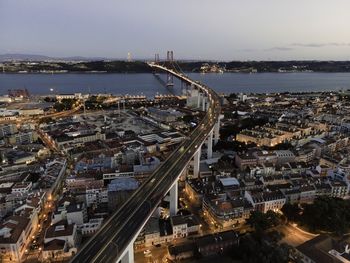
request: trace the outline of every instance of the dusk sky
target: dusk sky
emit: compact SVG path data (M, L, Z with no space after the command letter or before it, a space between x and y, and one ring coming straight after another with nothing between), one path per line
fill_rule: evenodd
M150 58L157 52L164 56L167 50L174 50L175 58L190 59L246 60L326 59L341 60L350 60L350 0L344 0L175 0L52 0L0 0L0 54L11 53L37 54L60 57L71 56L126 58L128 51L135 58Z

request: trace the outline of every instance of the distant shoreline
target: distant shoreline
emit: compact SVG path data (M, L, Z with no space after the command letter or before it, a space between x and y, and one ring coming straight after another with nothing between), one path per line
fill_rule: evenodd
M204 62L200 61L192 62L178 61L176 64L178 68L187 73L203 73L207 74L212 73L271 73L301 73L305 72L336 73L346 73L350 72L350 61L247 61L243 62L239 61L223 62ZM115 73L152 73L153 71L148 64L142 61L106 61L68 62L28 61L18 61L14 62L2 62L0 66L0 72L9 73L17 73L21 74L32 73L54 74L73 73L85 73L92 74ZM163 61L160 63L168 63Z

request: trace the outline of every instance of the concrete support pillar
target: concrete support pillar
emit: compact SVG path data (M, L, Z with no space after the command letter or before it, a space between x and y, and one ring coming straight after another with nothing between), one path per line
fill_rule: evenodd
M199 90L198 92L198 98L197 103L197 107L200 108L201 102L201 94Z
M131 242L128 247L126 253L124 255L121 259L121 263L133 263L134 261L134 253L133 242Z
M199 174L200 163L201 151L201 145L195 154L194 154L193 171L193 176L194 178L198 178Z
M218 140L219 142L220 132L219 134L220 128L220 117L214 127L214 144L217 144Z
M206 111L206 98L204 95L202 98L202 111Z
M170 215L176 215L178 210L178 182L177 179L175 183L170 190Z
M213 143L213 131L211 131L208 135L207 141L208 139L207 148L207 159L211 159L212 157L213 149L212 151Z

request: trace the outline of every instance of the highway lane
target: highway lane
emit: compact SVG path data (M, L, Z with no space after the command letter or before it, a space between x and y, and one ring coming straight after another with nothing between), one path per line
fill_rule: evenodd
M128 223L128 228L123 228L124 231L115 236L111 243L107 245L108 247L105 252L100 254L95 260L97 262L102 262L107 259L105 255L108 251L110 258L116 258L118 254L118 250L111 250L112 244L129 243L131 238L130 235L130 228L137 232L137 228L143 225L145 218L148 218L151 210L153 210L152 207L157 207L158 205L169 190L169 182L171 185L181 172L184 168L177 166L165 176L164 176L160 185L160 187L155 190L150 198L150 203L152 204L147 204L147 201L144 201L139 212L139 213L133 215L133 216ZM181 156L180 161L185 161L189 162L188 160L191 155L186 153ZM191 143L194 144L198 142L197 139ZM168 181L168 184L164 183L164 181ZM194 147L194 145L191 146Z
M178 159L181 154L185 154L186 152L181 153L181 152L177 150L177 151L173 153L173 155L169 157L168 162L167 162L156 170L155 175L157 183L155 186L153 181L152 183L152 178L148 178L150 179L144 183L144 188L142 192L138 192L133 196L132 197L129 203L130 205L132 201L133 201L140 204L139 202L140 198L145 198L145 194L148 189L153 190L155 190L157 186L162 182L157 179L160 179L164 177L164 171L171 170L172 167L176 165L173 161L174 160ZM194 144L198 140L193 140L187 139L185 143L186 144L182 144L186 149L190 144ZM101 234L104 234L103 235L107 233L110 229L111 228L105 228ZM119 223L118 218L110 218L113 219L113 223ZM198 136L199 134L199 129L192 134ZM160 175L162 176L157 176Z
M137 214L133 213L131 218L127 221L124 220L124 225L128 223L127 228L121 228L121 230L126 230L126 233L118 232L119 231L114 232L112 239L118 237L112 242L118 244L123 241L122 238L130 238L130 234L128 229L133 227L134 222L138 222L138 225L141 225L145 218L147 218L152 208L156 208L157 206L168 191L169 186L168 185L173 183L180 173L183 168L175 165L176 163L169 164L161 168L159 172L155 174L155 181L152 182L158 181L156 185L151 185L152 195L150 198L152 205L147 205L141 201L145 200L143 195L141 198L143 199L135 199L140 205L146 207L139 211ZM197 131L193 134L197 137L193 140L187 140L184 146L186 147L191 146L194 153L196 143L199 143L198 137L202 134ZM181 152L177 150L173 158L179 158L179 161L187 160L189 162L191 155L185 151L181 153ZM101 262L101 260L105 260L105 253L89 253L95 258L91 260L93 260L96 262ZM107 242L103 250L110 250L110 245ZM164 184L164 180L168 180L168 184ZM118 253L118 250L114 250L114 252ZM181 157L176 156L181 154ZM148 210L145 208L149 208Z
M123 205L120 209L124 209L122 210L129 209L125 212L128 213L132 213L133 211L132 209L136 208L137 204L141 204L139 200L145 200L145 198L149 195L147 194L149 190L153 190L162 182L158 180L156 180L152 181L152 177L151 177L142 184L144 190L140 191L136 191L128 201L128 202ZM111 229L112 231L113 224L116 224L125 222L125 218L123 218L124 214L125 213L121 214L114 214L105 224L105 225L110 227L104 228L102 228L99 233L99 234L103 235L107 234ZM156 172L155 170L156 177L159 173L163 173L163 170L169 170L174 164L173 160L177 158L179 153L180 152L176 151L169 157L171 162L167 162L157 168ZM157 185L154 185L156 181ZM129 207L125 207L128 205ZM131 205L132 207L131 209L130 207Z
M158 168L150 178L146 180L124 205L110 218L98 232L82 249L71 262L112 262L118 258L133 238L144 224L146 219L150 216L181 172L187 165L194 153L212 129L220 113L220 104L210 103L208 112L198 126L190 136L188 140L185 140L173 154L161 165ZM181 76L182 79L189 82L208 93L210 98L214 101L218 102L218 96L210 89L197 83L188 80ZM185 151L179 151L183 146Z
M123 242L126 243L130 237L129 229L133 227L133 222L137 221L139 226L140 225L148 215L150 211L149 206L146 205L147 210L143 208L141 212L139 211L137 214L133 214L134 217L129 219L128 221L124 220L124 222L128 224L126 228L121 228L125 232L118 233L120 232L116 232L113 236L117 236L117 239L111 244ZM168 184L164 184L163 183L164 187L160 190L155 187L153 192L153 196L157 197L156 201L152 202L153 207L156 207L159 203L164 195L167 193L168 189L169 182L171 184L174 180L180 173L183 168L178 166L175 170L170 169L172 172L171 176L163 176L163 178L170 179ZM104 255L108 252L109 255L113 255L109 252L111 245L107 242L107 246L103 249L104 253L102 253L93 261L97 262L101 262L106 259ZM181 158L181 162L183 159L188 161L192 155L188 153L182 154L186 158ZM96 251L93 249L88 252L90 257L92 256L96 257ZM191 141L193 153L195 149L193 144L198 143L198 139L193 141ZM143 199L136 198L136 199L139 203ZM114 247L112 251L118 253L118 249L117 251ZM96 241L92 244L96 249ZM90 262L85 260L89 258L84 257L84 262ZM163 182L160 180L157 185L158 186ZM163 169L169 169L166 165ZM105 231L113 230L109 228ZM105 240L101 240L100 242L105 242ZM115 224L111 224L110 227L111 227ZM135 207L131 208L135 210ZM122 240L123 237L126 240ZM113 221L117 224L118 222ZM156 179L161 179L160 177Z
M155 174L155 179L153 182L151 178L145 182L144 186L143 191L137 191L128 202L127 210L125 210L127 202L122 208L124 208L123 213L117 213L118 217L113 217L107 222L105 224L106 227L101 229L101 231L98 236L100 238L95 238L89 245L82 254L82 260L76 262L87 262L84 260L93 260L93 257L98 257L99 255L97 249L99 244L106 242L106 236L109 235L108 241L109 240L120 233L117 231L113 232L113 228L116 224L121 229L130 220L126 220L126 215L132 216L138 209L138 205L142 206L142 201L150 195L153 192L157 191L157 188L162 182L161 178L164 177L164 171L168 171L172 169L176 164L173 160L179 158L178 155L182 153L176 151L170 159L169 162L164 163L165 165L161 166ZM193 144L193 141L187 140L186 147L189 142ZM105 243L104 249L108 248L108 243ZM136 216L140 218L140 214ZM148 192L151 191L151 193Z

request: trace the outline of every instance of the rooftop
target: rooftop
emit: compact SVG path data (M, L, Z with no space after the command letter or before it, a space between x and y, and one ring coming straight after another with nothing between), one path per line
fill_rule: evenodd
M14 215L9 217L4 220L0 227L0 244L7 244L16 243L21 235L28 225L30 220L28 218L20 216Z
M50 238L61 237L70 236L74 234L74 224L68 224L68 221L66 220L62 220L53 225L48 228L45 234L45 238Z

